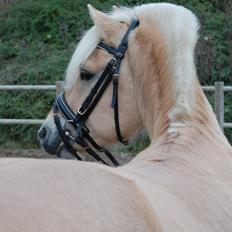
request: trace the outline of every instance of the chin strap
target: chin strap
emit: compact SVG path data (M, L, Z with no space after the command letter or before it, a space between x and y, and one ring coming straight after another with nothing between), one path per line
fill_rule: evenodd
M115 128L117 137L120 142L124 145L128 145L128 141L123 139L122 135L121 134L119 119L118 106L118 75L113 75L113 94L112 99L111 106L114 110L114 114Z

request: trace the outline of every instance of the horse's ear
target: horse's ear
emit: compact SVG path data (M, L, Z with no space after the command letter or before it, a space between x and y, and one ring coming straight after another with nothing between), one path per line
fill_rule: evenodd
M89 4L87 5L88 7L89 13L92 20L96 26L100 31L101 32L104 39L109 39L113 37L117 28L120 24L119 22L115 20L105 13L102 12L96 9Z

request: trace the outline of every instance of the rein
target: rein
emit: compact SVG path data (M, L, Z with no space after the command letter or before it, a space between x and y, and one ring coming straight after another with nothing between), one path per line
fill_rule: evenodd
M72 111L65 99L65 93L63 92L57 96L55 102L53 106L54 118L55 123L61 139L63 141L64 145L73 155L77 160L82 160L80 156L73 147L70 142L74 142L84 148L86 152L90 154L95 160L100 161L105 164L109 166L96 152L104 153L115 166L119 166L120 165L110 152L103 147L99 146L89 134L89 130L86 126L85 123L104 93L111 81L112 81L113 85L113 90L111 106L114 110L114 117L116 134L118 139L122 144L127 145L127 141L124 140L121 134L119 121L118 106L118 82L121 63L124 57L124 55L128 47L128 37L130 32L136 28L139 24L139 20L133 20L122 40L120 44L117 48L112 47L105 43L101 41L96 47L109 53L113 56L106 66L102 74L78 110L76 114ZM59 111L66 120L64 127L62 127L58 113ZM69 129L67 127L68 125L75 129L76 135L72 136Z

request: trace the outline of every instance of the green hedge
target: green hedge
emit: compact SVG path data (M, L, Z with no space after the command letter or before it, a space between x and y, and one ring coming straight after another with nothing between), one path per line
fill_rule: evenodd
M75 0L51 0L47 1L43 0L22 0L6 6L0 10L0 84L48 84L55 83L55 81L63 79L65 69L78 41L84 30L89 28L91 24L85 1ZM200 80L203 85L210 85L219 80L223 81L228 85L232 85L232 4L229 2L212 0L203 1L195 0L176 0L171 2L183 5L196 13L201 23L200 39L197 46L196 55L198 73ZM0 92L0 118L44 118L51 107L55 92L26 92ZM0 126L0 147L10 148L15 147L37 147L36 134L37 126L18 126ZM88 2L100 10L109 10L116 1L93 0ZM232 94L226 94L226 100L225 117L227 121L232 122ZM117 3L124 6L133 6L142 3L147 3L150 1L118 0ZM232 142L232 130L225 131Z

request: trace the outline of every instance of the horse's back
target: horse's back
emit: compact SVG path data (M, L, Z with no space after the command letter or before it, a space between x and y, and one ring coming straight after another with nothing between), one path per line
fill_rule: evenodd
M156 226L154 216L139 190L135 186L133 181L122 177L107 167L100 165L70 161L50 160L18 159L0 159L0 231L8 232L11 231L41 231L76 231L80 232L97 231L155 231Z

